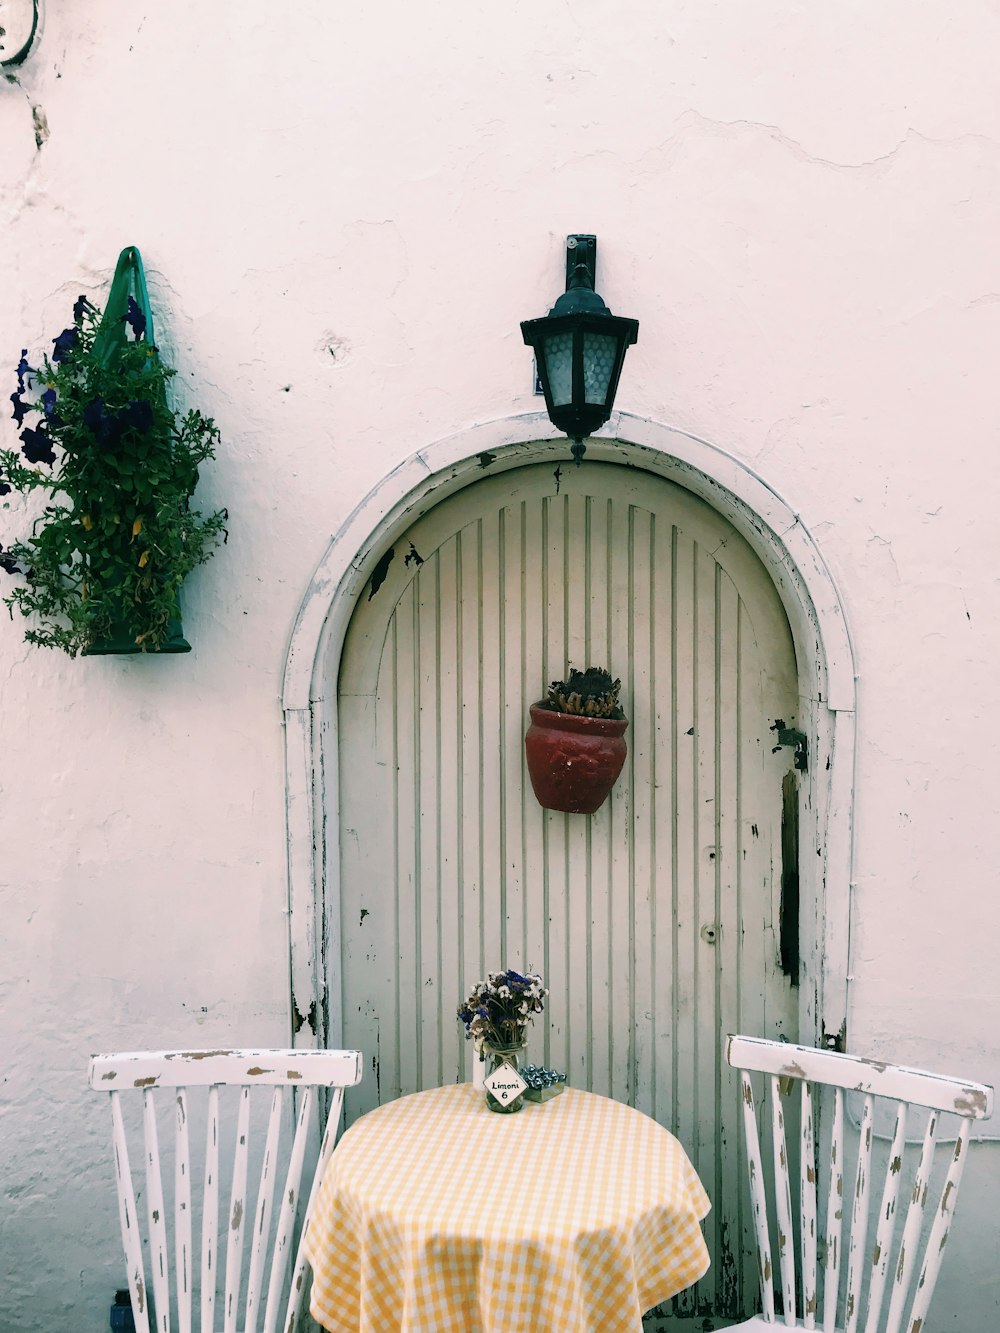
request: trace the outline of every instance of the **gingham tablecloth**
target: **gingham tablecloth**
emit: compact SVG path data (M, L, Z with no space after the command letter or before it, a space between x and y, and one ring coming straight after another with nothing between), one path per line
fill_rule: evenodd
M711 1208L709 1200L679 1141L653 1120L621 1103L573 1089L509 1115L488 1111L483 1094L464 1083L409 1095L366 1114L345 1133L325 1173L305 1245L314 1276L310 1311L332 1333L629 1333L641 1330L641 1313L698 1280L710 1264L699 1222Z

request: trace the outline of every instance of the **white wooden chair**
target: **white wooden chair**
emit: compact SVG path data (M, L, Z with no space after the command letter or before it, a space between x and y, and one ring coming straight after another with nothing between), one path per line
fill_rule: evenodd
M741 1330L765 1330L777 1325L835 1333L926 1333L925 1320L948 1236L966 1156L971 1121L992 1114L993 1088L844 1054L744 1036L729 1036L726 1059L740 1074L751 1206L760 1268L763 1314L735 1326ZM758 1102L750 1075L754 1071L764 1074L762 1102L769 1103L771 1121L769 1191L758 1129ZM860 1102L857 1161L852 1176L845 1158L854 1101ZM917 1126L917 1141L906 1151L908 1108L927 1108L927 1126ZM943 1140L936 1155L940 1114L944 1111L959 1117L957 1139ZM798 1173L790 1169L786 1122L799 1119ZM877 1149L883 1113L882 1099L890 1100L885 1149ZM876 1192L875 1158L885 1153L886 1171L880 1194ZM842 1244L843 1214L851 1209L845 1277ZM895 1243L896 1210L901 1201L907 1204L900 1239ZM776 1316L775 1285L780 1290L782 1313ZM845 1138L845 1092L848 1100Z
M361 1081L362 1059L360 1052L319 1050L235 1050L227 1051L169 1051L97 1055L90 1061L90 1088L110 1094L121 1231L137 1333L214 1333L221 1328L226 1333L285 1333L298 1327L307 1285L303 1243L320 1177L334 1145L345 1089ZM204 1116L206 1146L200 1204L201 1236L200 1283L195 1276L193 1238L194 1189L189 1129L192 1119ZM236 1105L229 1204L224 1218L225 1256L222 1310L216 1323L216 1295L221 1281L218 1224L221 1175L228 1171L227 1132L220 1113L231 1099ZM169 1101L174 1128L172 1153L165 1143L164 1159L173 1156L173 1294L164 1185L156 1106ZM126 1129L132 1100L136 1122L141 1114L145 1164L144 1187L148 1230L144 1238L135 1199L144 1182L132 1178ZM254 1086L272 1088L265 1134L261 1112L260 1139L252 1133ZM261 1163L255 1197L247 1192L248 1171L258 1155ZM200 1324L191 1324L196 1285L200 1290ZM143 1243L148 1249L152 1296L146 1274ZM289 1275L289 1258L298 1226L299 1240ZM306 1173L306 1159L316 1153L316 1169ZM249 1270L243 1275L244 1251L249 1250ZM305 1210L300 1209L300 1195L307 1190ZM293 1118L292 1095L299 1103ZM275 1201L279 1217L271 1223ZM326 1112L322 1136L317 1130Z

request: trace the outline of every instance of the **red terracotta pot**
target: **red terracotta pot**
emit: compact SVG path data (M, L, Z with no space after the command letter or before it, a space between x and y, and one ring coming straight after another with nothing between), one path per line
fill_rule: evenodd
M543 808L570 813L592 814L601 806L621 772L627 752L624 733L628 725L627 719L602 719L556 712L539 703L530 706L531 723L525 736L526 761L534 793Z

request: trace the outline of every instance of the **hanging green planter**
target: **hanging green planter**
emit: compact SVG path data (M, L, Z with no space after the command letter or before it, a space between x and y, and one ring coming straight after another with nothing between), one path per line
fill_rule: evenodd
M81 649L81 656L104 655L134 655L144 651L142 644L136 641L134 630L126 624L113 625L107 637L93 640L89 645ZM162 653L185 653L191 651L191 645L184 636L180 620L173 620L168 623L165 635L155 651Z
M190 652L180 622L180 590L187 573L210 557L224 532L225 510L205 516L190 507L200 464L213 457L219 434L213 422L194 409L177 416L169 405L166 388L175 371L163 365L153 340L152 315L139 251L131 246L121 252L104 314L82 296L75 302L72 324L54 339L52 355L33 368L24 350L17 371L17 388L10 398L21 441L20 452L0 451L0 494L48 492L46 504L27 536L0 550L0 568L25 580L3 599L29 619L26 641L81 655Z

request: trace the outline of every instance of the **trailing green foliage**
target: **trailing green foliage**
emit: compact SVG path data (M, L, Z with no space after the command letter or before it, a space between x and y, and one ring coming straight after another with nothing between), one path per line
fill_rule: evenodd
M27 535L0 551L0 565L10 574L23 574L25 581L3 599L34 623L24 633L32 644L63 649L71 656L124 632L142 651L159 651L179 613L179 591L186 574L209 558L224 532L225 510L205 516L189 506L201 463L212 458L220 435L213 421L194 409L177 418L168 403L166 385L175 372L164 365L146 338L146 317L130 296L125 319L134 337L128 341L123 329L102 327L101 313L82 296L74 305L74 323L56 338L52 355L34 369L23 352L12 401L21 441L20 452L0 451L0 493L44 494L48 501ZM35 425L23 424L34 413Z
M625 717L618 700L621 684L620 678L613 680L609 672L601 668L589 667L584 671L570 669L570 674L566 681L553 681L548 690L546 704L549 709L558 712L599 718L620 719Z

